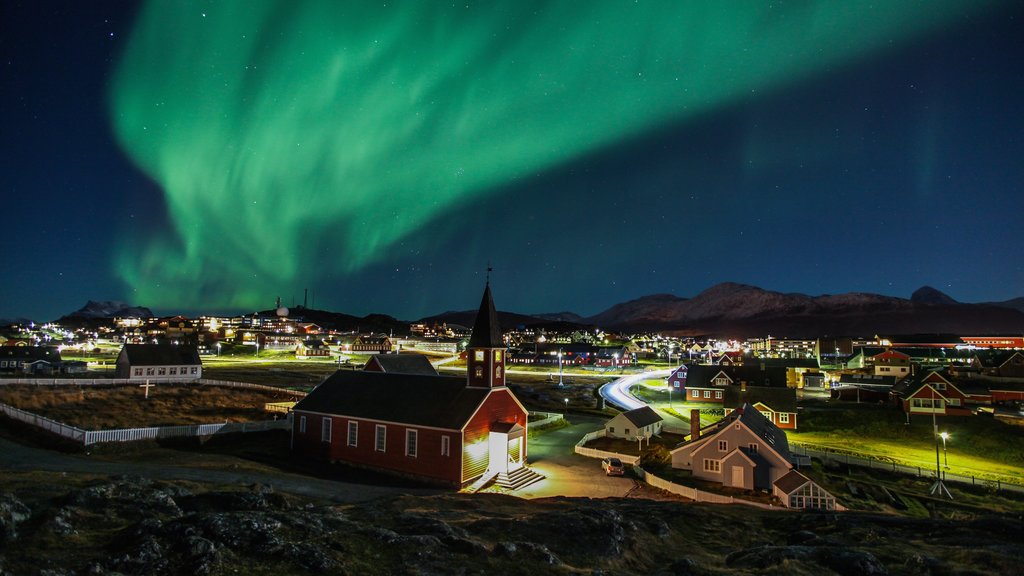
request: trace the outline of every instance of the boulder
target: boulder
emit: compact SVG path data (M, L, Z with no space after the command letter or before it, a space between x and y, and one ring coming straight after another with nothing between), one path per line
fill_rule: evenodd
M8 542L16 540L18 536L17 528L19 524L29 519L31 515L31 510L12 493L0 493L0 543Z

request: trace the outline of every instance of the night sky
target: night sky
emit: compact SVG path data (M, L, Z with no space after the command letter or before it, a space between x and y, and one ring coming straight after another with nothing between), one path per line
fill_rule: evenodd
M91 300L118 299L162 312L245 311L301 302L307 287L320 308L359 314L382 312L406 319L476 305L490 261L495 300L503 311L595 313L615 303L657 292L690 297L721 281L737 281L773 290L813 294L864 291L905 297L927 283L966 303L1024 296L1024 30L1024 3L971 0L884 2L484 2L244 2L3 2L0 6L0 157L5 256L0 277L0 318L53 319Z

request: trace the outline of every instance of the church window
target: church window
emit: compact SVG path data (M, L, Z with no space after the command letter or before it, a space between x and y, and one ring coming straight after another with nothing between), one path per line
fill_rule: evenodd
M480 378L482 378L483 374L483 369L480 365L475 368L475 377Z
M476 361L484 361L484 351L482 350L476 350L474 353L474 357Z

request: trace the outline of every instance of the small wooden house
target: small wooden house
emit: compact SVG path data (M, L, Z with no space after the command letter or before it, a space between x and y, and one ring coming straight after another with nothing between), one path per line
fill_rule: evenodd
M124 344L116 361L115 377L133 380L154 380L177 381L194 380L202 377L202 365L198 350L195 346L164 344Z
M638 437L649 438L660 433L663 425L663 418L659 415L648 405L616 415L605 424L605 434L609 437L636 441Z

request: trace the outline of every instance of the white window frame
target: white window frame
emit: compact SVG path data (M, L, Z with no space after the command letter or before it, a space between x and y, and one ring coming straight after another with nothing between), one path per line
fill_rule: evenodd
M711 391L709 390L704 390L703 398L708 399L711 397Z
M722 391L715 391L715 398L718 399L722 399Z
M332 419L329 417L325 417L322 419L321 434L321 442L331 443L332 439Z
M307 420L306 416L300 416L299 423L299 432L302 433L306 433L306 424Z
M721 473L721 461L715 459L705 458L703 461L703 470L708 472Z
M352 447L358 447L358 421L353 420L349 420L347 430L347 446Z
M413 458L417 457L418 447L418 430L407 428L405 436L405 456Z
M375 443L374 450L378 452L386 452L386 445L387 427L378 423L375 427Z
M779 422L787 425L790 421L790 417L789 413L785 413L781 412L779 414L778 412Z
M728 441L726 440L719 440L718 443L718 450L721 452L727 452L728 450Z
M441 456L450 456L450 437L447 435L443 435L441 438Z

